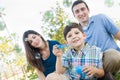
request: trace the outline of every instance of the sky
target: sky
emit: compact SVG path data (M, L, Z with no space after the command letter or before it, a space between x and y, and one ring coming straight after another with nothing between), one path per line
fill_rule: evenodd
M47 11L45 10L49 9L50 5L54 4L53 0L0 0L0 6L4 7L5 8L4 12L6 15L4 16L4 20L6 24L8 29L9 29L10 33L12 32L16 32L21 34L28 29L35 29L33 28L37 29L36 28L40 30L40 28L39 28L41 24L40 22L40 18L41 18L40 12ZM47 7L46 5L47 3Z
M0 0L0 7L1 7L5 8L4 13L7 15L3 16L3 17L8 29L10 33L13 33L14 32L18 34L20 38L20 43L22 39L22 36L24 32L25 31L29 29L32 29L38 31L42 34L41 27L40 29L41 23L41 17L40 12L44 12L49 9L50 9L51 6L54 6L56 0ZM104 5L104 0L85 0L90 8L90 15L98 14L99 13L103 13L107 15L112 18L115 18L120 19L120 16L117 15L120 15L120 6L117 5L117 2L120 2L119 0L115 0L116 2L114 6L114 7L109 8ZM71 16L73 16L71 11L70 10ZM57 0L60 1L62 0Z

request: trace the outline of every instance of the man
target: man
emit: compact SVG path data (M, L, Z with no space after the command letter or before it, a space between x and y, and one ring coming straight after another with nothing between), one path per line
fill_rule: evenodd
M110 72L114 74L118 72L119 69L120 71L120 49L114 40L114 38L112 37L114 37L119 40L120 40L120 31L112 21L111 19L106 16L102 14L94 15L96 16L89 17L89 13L90 11L88 6L85 2L81 0L78 0L74 2L72 6L72 11L74 16L79 22L79 24L83 26L83 30L86 34L87 35L86 40L87 43L92 46L93 45L95 45L99 47L104 51L103 64L105 72Z

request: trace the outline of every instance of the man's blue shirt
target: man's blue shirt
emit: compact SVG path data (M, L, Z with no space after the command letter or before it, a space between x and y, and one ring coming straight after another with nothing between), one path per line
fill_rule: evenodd
M92 46L93 45L95 45L99 47L104 51L111 48L115 49L119 51L120 51L120 49L116 43L113 38L113 34L114 36L119 30L117 26L116 28L116 26L111 19L106 16L102 14L97 14L99 15L92 16L89 21L89 24L85 27L83 27L83 30L86 34L87 35L86 40L87 43Z

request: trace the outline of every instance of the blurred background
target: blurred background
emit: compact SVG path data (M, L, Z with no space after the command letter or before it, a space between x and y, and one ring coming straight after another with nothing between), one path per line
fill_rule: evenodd
M65 42L62 33L64 28L67 23L72 22L77 22L76 18L75 20L74 18L71 9L71 7L72 3L76 0L0 0L0 80L36 80L37 78L37 76L34 70L31 66L27 64L25 54L24 48L23 47L22 36L25 31L31 29L40 32L40 34L44 35L45 39L54 39L59 41L62 43L64 43ZM100 13L103 13L110 17L116 24L120 29L120 0L84 0L88 5L90 8L90 16L93 15ZM119 74L115 76L117 80L120 80L120 74ZM117 44L120 46L120 41L117 41L116 39Z

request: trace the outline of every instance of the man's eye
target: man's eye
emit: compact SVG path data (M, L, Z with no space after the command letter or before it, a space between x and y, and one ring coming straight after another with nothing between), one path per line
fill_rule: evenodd
M79 10L76 10L75 13L79 13Z
M87 9L85 8L81 8L81 11L85 11Z

